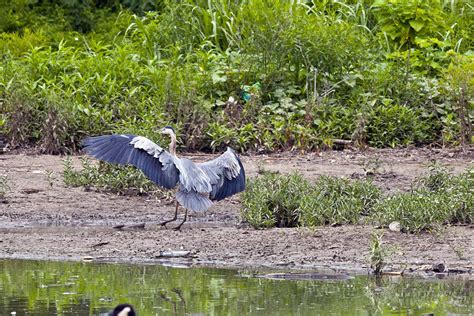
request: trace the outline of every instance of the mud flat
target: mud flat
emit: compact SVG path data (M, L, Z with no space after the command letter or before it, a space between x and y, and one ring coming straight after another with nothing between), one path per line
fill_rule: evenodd
M114 195L65 186L62 181L63 157L42 155L4 154L0 156L0 175L7 175L10 188L5 201L0 204L0 258L145 262L158 262L186 266L201 265L257 268L262 267L309 270L319 268L366 273L369 268L370 235L376 228L366 225L350 225L338 227L254 229L243 223L240 217L240 204L238 196L220 202L204 213L192 213L187 223L178 232L158 226L159 222L172 216L174 209L171 201L142 196L135 197ZM456 172L461 172L474 163L473 151L453 151L426 149L405 149L398 150L338 151L304 154L283 153L270 155L244 156L243 161L249 177L256 177L258 166L273 171L287 172L297 170L311 180L323 174L356 178L364 177L368 162L378 162L375 183L387 191L408 190L410 182L417 176L423 173L428 162L435 159L449 166ZM433 268L444 264L444 271L473 275L474 226L449 226L437 233L409 234L384 230L383 243L391 249L387 270L432 274ZM208 160L212 155L188 154L189 159ZM144 223L144 228L132 227ZM73 159L79 165L78 156ZM124 224L122 229L113 228Z

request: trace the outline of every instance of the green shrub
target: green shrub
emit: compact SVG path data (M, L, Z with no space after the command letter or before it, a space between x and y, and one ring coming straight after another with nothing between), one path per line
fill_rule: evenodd
M262 175L248 181L248 186L242 197L242 217L256 228L273 227L315 226L333 224L355 224L364 219L378 225L388 225L394 221L399 221L404 232L419 232L436 228L446 224L472 223L474 219L474 171L470 169L460 175L452 175L444 168L438 165L431 165L427 174L414 181L412 192L400 193L383 198L380 189L369 181L363 180L354 181L334 177L322 176L312 185L298 173L286 175L266 172Z
M367 133L368 143L375 147L383 147L387 146L394 147L402 145L403 146L418 143L424 141L424 139L418 136L423 132L423 121L418 113L409 107L397 105L382 105L374 108L369 115L368 129Z
M247 187L243 194L242 202L243 206L242 214L245 220L249 222L252 226L259 228L264 227L291 227L298 226L300 213L299 209L302 198L310 192L311 185L299 173L293 173L289 175L282 175L266 172L265 174L252 180L248 181Z
M418 185L413 191L406 193L399 193L381 200L375 207L372 216L373 220L377 223L387 225L394 221L400 222L402 229L407 232L418 232L437 228L444 224L467 223L472 223L474 219L474 171L471 169L457 176L450 174L444 169L437 167L432 167L428 174L418 180L414 185Z
M333 224L356 223L362 214L368 214L380 196L380 190L370 182L364 181L353 181L332 177L321 177L313 186L298 173L286 175L266 173L249 182L247 188L243 195L242 201L243 205L242 215L253 227L280 227L311 226Z
M309 194L304 196L300 203L301 218L300 223L304 226L312 226L334 224L354 224L358 222L362 215L370 214L373 206L377 202L381 195L380 189L368 181L360 180L353 181L334 177L321 176L316 182Z

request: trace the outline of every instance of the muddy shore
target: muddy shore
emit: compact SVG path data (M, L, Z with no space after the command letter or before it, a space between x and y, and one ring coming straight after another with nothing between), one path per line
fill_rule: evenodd
M132 262L164 262L173 264L286 269L312 269L321 268L365 273L369 268L370 235L376 228L366 225L352 225L335 227L299 228L277 228L265 230L256 230L241 222L239 195L217 203L206 213L192 213L180 232L163 228L157 224L173 215L172 201L143 196L134 197L114 195L65 186L62 181L63 157L42 155L4 154L0 156L0 175L7 175L10 189L4 202L0 204L0 258L50 259L57 260L85 260ZM402 150L335 151L306 154L287 153L270 155L242 156L248 177L255 177L259 168L283 172L297 170L310 180L322 175L330 175L362 178L369 163L377 161L375 180L385 191L408 190L411 181L424 172L427 163L435 159L449 166L456 172L461 172L474 163L473 150L464 152L428 149L406 149ZM447 227L440 232L414 235L384 230L383 242L391 251L386 270L410 272L429 271L433 265L442 264L453 272L473 273L474 251L474 225ZM176 258L163 257L163 251L190 251L188 256ZM190 154L186 156L197 161L211 159L212 155ZM146 223L142 230L130 226ZM124 225L123 230L114 229L118 225ZM74 157L75 164L79 165L78 157Z

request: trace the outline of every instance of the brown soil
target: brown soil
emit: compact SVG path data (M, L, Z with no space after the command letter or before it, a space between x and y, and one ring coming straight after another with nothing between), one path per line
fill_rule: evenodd
M376 228L365 225L309 228L280 228L256 230L241 222L239 196L217 203L205 213L192 213L180 232L164 228L156 224L172 216L174 209L170 201L141 196L137 197L120 196L64 186L62 179L62 158L57 156L15 154L0 155L0 175L7 175L10 188L5 201L0 204L0 258L25 258L34 259L81 260L88 257L104 261L155 262L178 264L245 267L261 267L305 269L326 268L337 270L368 271L370 235ZM407 190L412 180L423 172L428 161L436 159L453 168L454 172L461 172L474 162L473 151L462 152L427 149L340 151L303 154L288 153L268 156L244 156L243 161L249 177L255 177L258 168L283 172L298 170L311 180L321 175L364 177L363 165L378 159L380 166L376 169L375 181L386 190ZM383 242L391 251L388 270L399 270L405 268L412 271L429 270L432 265L443 263L447 268L472 273L474 250L473 226L453 226L436 233L415 235L384 230ZM183 250L191 252L191 256L184 258L164 258L159 255L168 250ZM211 155L186 155L195 160L207 160ZM129 226L146 223L145 229L134 229ZM46 174L52 170L52 187ZM126 225L122 230L113 229L117 225Z

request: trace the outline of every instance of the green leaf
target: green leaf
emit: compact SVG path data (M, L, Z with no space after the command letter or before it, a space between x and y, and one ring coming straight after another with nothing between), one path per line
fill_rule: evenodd
M372 5L372 7L378 7L387 5L386 2L386 0L375 0Z
M417 32L418 32L423 28L425 23L423 21L417 20L410 20L409 23L412 28Z

